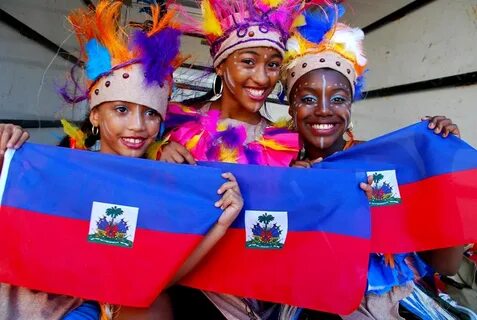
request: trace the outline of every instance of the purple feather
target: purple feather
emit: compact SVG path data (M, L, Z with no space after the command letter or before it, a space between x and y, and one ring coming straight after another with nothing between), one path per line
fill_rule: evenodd
M246 147L244 148L244 152L248 162L248 164L259 164L259 152L256 150Z
M180 45L180 31L170 28L165 28L165 29L149 37L143 32L139 31L135 33L134 40L134 44L140 51L140 57L143 64L146 80L148 84L154 84L163 85L168 76L172 75L174 69L171 64L178 54Z
M219 140L225 144L228 148L235 148L243 144L246 138L246 133L245 128L241 126L237 127L230 126L225 130L217 133L215 139Z

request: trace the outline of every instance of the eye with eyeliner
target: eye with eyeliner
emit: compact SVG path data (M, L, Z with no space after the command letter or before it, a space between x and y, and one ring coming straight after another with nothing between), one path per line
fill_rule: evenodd
M349 99L346 97L342 95L335 95L331 97L330 101L334 104L345 104L349 102Z
M119 113L123 113L122 114L127 112L128 110L127 106L123 105L116 105L114 109L116 111Z
M309 94L304 96L301 99L302 102L307 105L313 105L317 103L318 101L318 99L314 96Z

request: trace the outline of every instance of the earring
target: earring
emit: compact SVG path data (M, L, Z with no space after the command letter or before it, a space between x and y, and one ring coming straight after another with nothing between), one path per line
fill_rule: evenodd
M99 127L92 126L91 131L94 136L98 135L99 133Z
M216 73L216 75L213 82L213 92L215 96L217 96L221 95L223 90L223 86L222 79ZM217 84L218 80L220 80L219 82L220 88L221 89L217 90Z
M281 81L278 81L279 86L280 84L280 89L277 94L278 98L281 103L284 103L286 95L285 92L284 87Z

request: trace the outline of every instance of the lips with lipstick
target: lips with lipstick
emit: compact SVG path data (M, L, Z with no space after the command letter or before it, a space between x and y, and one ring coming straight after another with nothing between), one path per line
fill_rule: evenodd
M147 139L142 137L122 137L121 140L122 144L131 149L141 149L145 144Z
M269 90L263 89L249 88L245 88L245 90L247 94L252 100L259 101L264 101L268 95L269 91L268 93Z

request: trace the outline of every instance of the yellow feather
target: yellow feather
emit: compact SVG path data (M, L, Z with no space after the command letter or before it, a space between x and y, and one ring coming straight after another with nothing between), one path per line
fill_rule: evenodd
M283 0L262 0L261 2L266 5L272 8L275 8L279 6L279 5L283 3Z
M304 15L300 15L293 21L292 28L295 28L300 27L306 25L306 21Z
M259 140L259 143L266 148L267 148L278 151L297 151L298 153L298 149L293 147L290 147L280 144L277 142L273 140L267 140L262 138L262 139Z
M202 4L202 10L204 22L203 26L204 30L205 33L208 34L218 36L222 36L223 32L221 25L215 14L211 4L209 0L205 0Z
M74 139L76 143L76 147L79 149L86 149L85 145L86 135L83 131L66 120L61 118L61 122L63 127L64 133L72 139Z
M278 120L273 123L274 127L281 128L289 128L290 124L290 118L288 117L280 117Z
M238 152L236 149L232 149L228 148L223 145L220 146L219 159L217 159L221 162L236 163L238 162Z
M191 150L196 147L198 143L201 138L203 133L201 133L194 136L187 142L185 146L187 150Z

